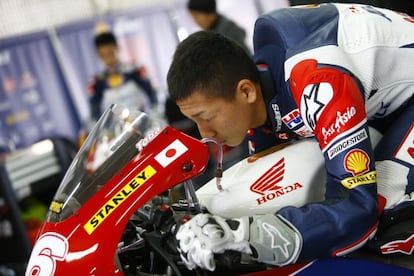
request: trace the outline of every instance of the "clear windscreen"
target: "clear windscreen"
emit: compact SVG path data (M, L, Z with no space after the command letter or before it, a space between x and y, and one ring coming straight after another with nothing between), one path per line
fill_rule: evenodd
M106 110L95 125L77 154L67 172L50 206L47 220L51 222L56 222L64 220L70 216L75 212L86 202L139 152L142 149L144 140L146 144L157 135L166 124L162 121L151 117L147 114L137 110L131 110L119 105L111 105Z

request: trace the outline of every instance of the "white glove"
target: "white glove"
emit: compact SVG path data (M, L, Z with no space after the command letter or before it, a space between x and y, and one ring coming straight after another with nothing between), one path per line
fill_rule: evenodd
M296 262L301 251L302 245L302 236L298 230L281 216L277 216L270 214L227 220L218 216L207 214L198 214L179 228L176 237L181 258L190 270L196 267L200 267L211 271L215 270L214 253L222 253L226 250L233 250L250 254L257 261L279 266L282 266Z
M186 265L188 269L192 270L197 267L214 271L215 267L214 253L222 253L226 250L234 250L250 254L252 253L248 242L249 234L249 219L246 217L231 220L232 227L221 217L208 214L198 214L185 224L181 225L176 235L177 239L181 258Z

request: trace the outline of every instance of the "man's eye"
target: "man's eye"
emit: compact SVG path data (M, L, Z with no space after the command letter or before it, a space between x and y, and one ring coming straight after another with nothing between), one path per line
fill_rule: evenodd
M209 117L211 118L205 118L204 121L206 122L210 122L214 117Z

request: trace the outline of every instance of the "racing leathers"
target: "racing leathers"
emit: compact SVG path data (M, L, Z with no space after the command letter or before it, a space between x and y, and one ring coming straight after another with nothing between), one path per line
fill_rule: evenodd
M144 67L139 68L128 64L120 64L113 70L106 70L100 74L94 77L92 81L89 85L88 90L90 97L91 116L94 120L98 119L107 106L114 103L123 105L130 108L148 112L157 102L157 98L155 93L149 80L146 76Z
M262 16L256 21L254 35L254 60L262 76L262 91L268 110L268 119L265 125L248 132L250 152L254 153L284 141L306 137L316 137L324 156L327 179L325 190L325 201L306 204L300 208L289 206L277 211L276 215L301 237L298 243L296 236L278 234L286 246L294 243L298 250L290 250L289 261L305 260L323 257L344 255L362 246L377 230L379 214L385 209L390 210L414 203L414 99L414 18L392 11L359 4L322 4L281 9ZM394 246L381 248L383 254L398 252L411 255L414 244L399 247ZM374 149L371 144L369 126L374 127L384 135ZM282 256L287 252L282 245L274 246L268 243L276 255ZM407 241L414 240L414 234Z

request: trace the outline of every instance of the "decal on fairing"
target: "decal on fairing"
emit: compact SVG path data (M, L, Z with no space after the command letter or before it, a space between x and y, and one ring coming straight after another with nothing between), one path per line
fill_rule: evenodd
M188 150L188 148L179 140L177 139L174 141L158 154L154 157L155 159L161 166L165 168L166 167L178 158Z
M256 201L258 205L260 205L277 198L285 195L296 190L303 188L303 187L300 183L296 182L295 183L281 187L278 189L267 193L261 197L257 198Z
M285 167L285 162L284 158L282 158L265 173L250 186L250 190L256 193L263 195L266 193L264 192L274 191L282 188L283 187L277 185L278 183L282 181L284 177Z
M26 269L26 276L38 275L47 276L51 276L55 274L56 266L56 261L64 261L68 253L69 248L69 244L67 238L58 233L52 232L46 232L38 239L31 253L30 259Z
M153 129L148 131L147 135L144 138L140 139L136 145L136 149L137 148L139 152L143 150L143 148L147 146L161 131L161 128L157 127L156 127Z
M290 185L282 186L277 185L283 180L285 171L285 160L286 159L282 158L265 173L250 186L250 190L263 196L256 199L257 204L260 205L266 202L274 199L296 190L304 187L299 183L295 183Z
M150 165L149 165L143 170L135 177L121 189L110 199L106 203L103 207L98 210L84 226L85 230L89 235L93 233L106 218L117 208L129 197L143 184L158 172Z
M63 205L63 203L61 202L56 201L52 201L49 207L49 210L58 214L61 212Z

